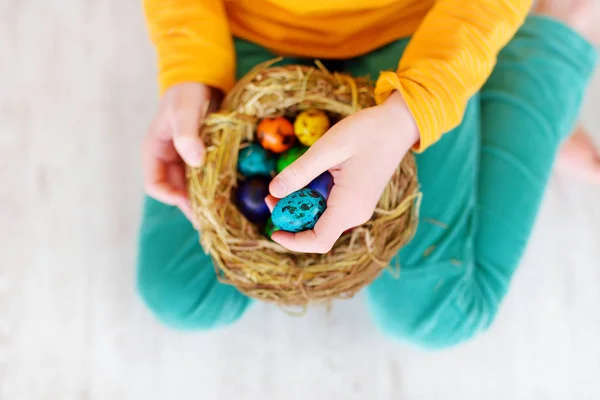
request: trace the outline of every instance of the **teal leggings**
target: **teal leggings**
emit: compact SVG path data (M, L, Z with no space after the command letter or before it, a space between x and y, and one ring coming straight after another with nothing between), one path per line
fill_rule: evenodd
M415 238L396 256L402 268L399 279L385 272L366 289L369 307L375 323L388 335L428 347L442 347L459 343L486 329L494 319L528 241L551 171L557 150L576 122L582 99L596 61L595 51L587 42L565 26L545 18L531 17L499 56L495 70L481 91L470 100L462 124L417 158L418 172L423 194L419 225ZM218 282L211 259L200 247L198 233L177 209L146 197L140 236L138 270L138 290L145 303L163 323L179 329L210 329L232 323L240 318L252 301L231 286ZM407 44L406 38L366 55L339 62L340 68L356 76L369 75L375 79L381 70L394 69ZM238 76L242 76L253 66L275 56L263 48L237 39ZM287 59L287 63L309 63L309 60Z

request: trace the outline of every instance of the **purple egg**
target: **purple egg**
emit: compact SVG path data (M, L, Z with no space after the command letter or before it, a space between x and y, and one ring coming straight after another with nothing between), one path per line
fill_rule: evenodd
M334 183L332 175L327 171L326 171L320 175L311 182L309 184L307 187L318 192L320 194L327 200L332 187Z
M241 213L250 221L254 223L264 223L270 217L270 212L264 198L269 194L269 180L257 178L239 182L239 183L236 193L236 204Z

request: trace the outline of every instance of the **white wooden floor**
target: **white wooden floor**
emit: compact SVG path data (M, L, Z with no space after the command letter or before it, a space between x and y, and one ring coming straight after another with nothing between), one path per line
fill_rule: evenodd
M141 196L139 144L156 107L152 48L148 45L140 1L98 0L0 0L0 400L239 399L373 399L377 400L476 399L599 399L600 391L600 191L554 176L531 246L497 322L489 334L460 348L440 353L428 353L383 340L370 324L361 298L336 305L330 314L318 309L302 319L293 319L268 306L256 306L239 325L211 334L180 334L161 327L150 317L134 293L134 253ZM600 136L600 79L596 79L583 119Z

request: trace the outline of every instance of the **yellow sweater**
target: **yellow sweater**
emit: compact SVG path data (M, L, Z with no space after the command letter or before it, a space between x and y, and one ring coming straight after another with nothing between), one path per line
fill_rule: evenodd
M480 89L494 67L497 54L512 37L523 22L532 4L532 0L144 0L150 35L158 53L161 92L175 84L185 82L199 82L227 91L234 85L235 57L231 35L254 42L282 55L294 55L315 58L348 58L364 54L395 40L414 35L395 72L381 72L376 85L376 100L382 103L395 89L401 92L417 123L421 139L417 150L422 151L435 142L446 132L460 124L469 98Z

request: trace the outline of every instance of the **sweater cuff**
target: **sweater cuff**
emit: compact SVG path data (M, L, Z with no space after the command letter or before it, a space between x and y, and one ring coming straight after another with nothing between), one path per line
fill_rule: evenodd
M187 42L179 44L171 42L167 44L161 49L161 45L157 45L159 57L159 89L161 95L172 86L183 83L199 83L216 88L226 93L231 90L235 82L235 58L233 50L226 49L206 43L191 43Z
M403 81L397 73L389 71L381 72L375 88L375 99L377 104L384 103L392 93L397 90L402 96L416 123L419 133L420 140L413 146L413 151L420 153L424 151L439 140L441 134L436 127L435 120L431 115L431 111L427 104L428 99L417 97L420 85L407 79ZM416 90L409 90L413 86L419 86Z

